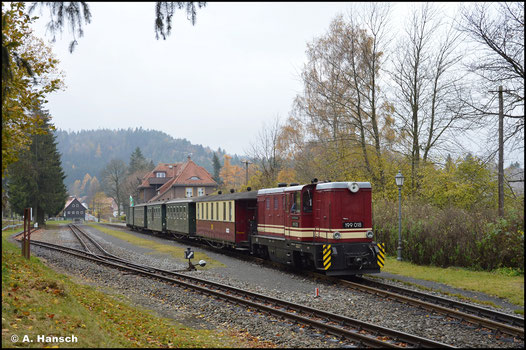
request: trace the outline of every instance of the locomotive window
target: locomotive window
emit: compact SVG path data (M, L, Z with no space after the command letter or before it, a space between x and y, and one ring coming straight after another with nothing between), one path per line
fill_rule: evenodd
M295 213L299 213L301 212L300 205L300 197L299 192L294 192L293 195L293 201L291 209L291 212Z
M312 199L311 194L309 190L308 190L304 192L303 193L303 210L305 213L309 213L312 212Z

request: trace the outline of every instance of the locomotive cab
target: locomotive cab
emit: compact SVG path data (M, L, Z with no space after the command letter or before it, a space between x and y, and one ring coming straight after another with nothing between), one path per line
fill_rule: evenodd
M318 251L316 262L317 269L325 269L328 275L338 270L348 270L358 274L379 272L372 229L372 210L371 185L367 182L333 182L316 185L316 201L314 207L314 213L315 241L321 243L322 247Z
M309 228L313 227L313 209L315 189L315 184L295 186L284 189L285 199L285 211L284 215L285 219L285 238L287 239L299 241L312 240L313 237L312 230L304 230L304 228Z

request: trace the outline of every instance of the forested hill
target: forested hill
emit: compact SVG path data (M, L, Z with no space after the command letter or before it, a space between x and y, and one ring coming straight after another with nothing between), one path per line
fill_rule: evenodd
M61 154L62 165L66 176L65 183L68 188L76 180L82 180L86 174L98 177L101 171L111 159L121 159L128 165L132 153L136 147L140 148L145 158L156 164L163 162L167 163L184 162L190 153L192 160L213 174L212 159L214 151L208 147L191 144L187 139L176 139L160 130L128 129L111 130L107 129L74 131L70 132L62 130L56 130L58 150ZM222 162L224 152L220 149L215 151Z

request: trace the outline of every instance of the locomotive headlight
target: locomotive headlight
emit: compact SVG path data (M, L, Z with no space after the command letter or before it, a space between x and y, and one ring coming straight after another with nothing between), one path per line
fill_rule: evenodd
M366 233L366 237L370 239L372 239L374 234L373 231L367 231Z
M348 187L351 192L354 193L358 192L359 188L359 185L355 182L351 182L353 183L348 184Z
M336 239L340 239L341 237L341 236L340 232L337 231L333 233L333 238Z

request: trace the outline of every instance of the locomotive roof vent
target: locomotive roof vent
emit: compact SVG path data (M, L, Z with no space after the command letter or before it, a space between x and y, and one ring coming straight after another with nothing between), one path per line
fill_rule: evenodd
M235 189L230 189L230 193L234 193L235 191Z
M312 185L313 184L318 183L318 179L316 178L315 178L311 180Z
M278 183L278 187L286 187L287 185L287 183Z
M247 187L247 191L250 192L251 191L251 187Z
M222 193L222 191L218 191L218 195L221 195Z
M300 184L298 183L292 183L290 184L291 188L293 186L297 186Z

